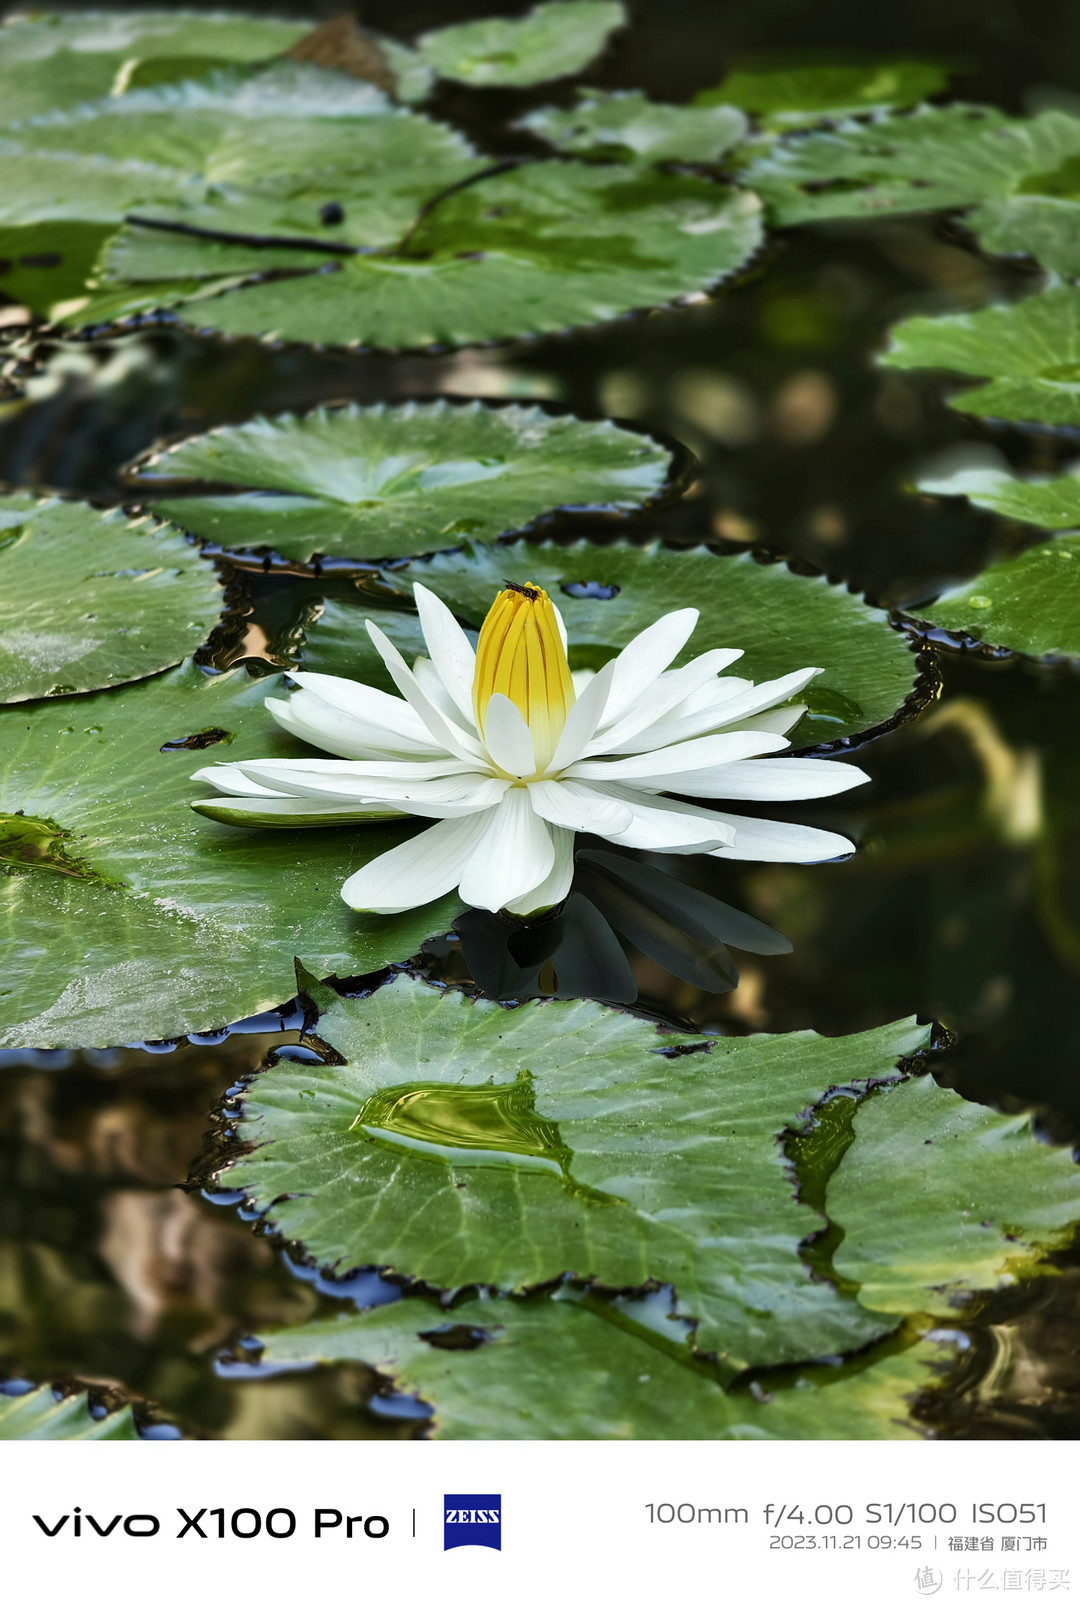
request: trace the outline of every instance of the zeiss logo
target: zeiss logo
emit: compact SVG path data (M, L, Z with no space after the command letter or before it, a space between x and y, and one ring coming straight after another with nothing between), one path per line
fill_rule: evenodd
M501 1551L501 1495L444 1495L444 1551L464 1545L481 1545Z

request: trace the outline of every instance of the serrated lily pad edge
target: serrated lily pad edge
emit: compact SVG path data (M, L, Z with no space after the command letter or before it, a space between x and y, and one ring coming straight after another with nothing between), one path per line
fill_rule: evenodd
M312 342L269 335L234 334L181 317L180 308L215 299L263 283L264 274L237 275L227 287L120 317L86 324L44 325L45 329L60 336L105 338L163 328L178 328L193 336L230 345L255 344L276 352L295 349L325 353L348 352L355 355L395 356L415 354L438 356L513 346L529 346L594 329L610 329L657 312L674 312L713 299L721 290L732 288L752 269L766 247L768 236L764 207L756 193L713 180L709 170L697 175L726 191L732 200L743 200L746 214L755 213L759 229L757 241L737 265L669 300L634 306L612 317L567 324L537 332L527 331L452 344L438 342L416 345L383 346L360 341ZM317 277L328 269L324 266L296 276Z
M491 546L533 535L572 521L610 522L612 526L632 526L638 519L666 511L681 499L699 471L699 459L689 446L660 430L645 427L638 421L600 415L586 418L567 406L539 397L490 398L437 392L409 396L406 400L385 404L388 412L409 404L425 406L441 402L461 410L477 405L496 413L512 408L533 408L550 417L588 424L610 424L666 451L670 461L663 484L634 506L619 510L598 505L565 503L545 510L523 525L511 527L490 540L473 540L472 545ZM166 526L178 529L199 545L206 556L223 555L233 567L248 571L320 576L324 573L342 574L392 567L395 571L405 564L462 550L465 543L430 549L407 557L356 559L333 555L307 564L278 554L269 544L259 547L227 547L195 534L174 518L168 521L155 511L155 500L122 503L129 516L150 515ZM135 492L145 492L148 487L138 481L138 473L159 463L171 450L193 439L208 439L241 426L229 421L197 433L181 432L163 438L123 466L120 477ZM242 423L282 422L289 418L306 419L321 411L328 414L373 404L351 400L329 403L316 402L307 407L268 414L256 413ZM179 499L176 490L165 490L161 498ZM203 487L217 482L191 481ZM191 494L206 495L205 489Z

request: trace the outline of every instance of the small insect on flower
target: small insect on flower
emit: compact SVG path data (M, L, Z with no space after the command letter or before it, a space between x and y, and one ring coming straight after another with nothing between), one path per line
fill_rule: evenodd
M437 821L427 831L373 859L344 883L341 896L354 909L389 914L420 906L456 888L468 905L525 916L563 901L571 888L574 833L587 831L624 847L747 860L815 862L850 853L853 843L832 832L698 806L687 798L782 802L835 795L868 779L860 769L835 761L771 756L790 746L786 735L806 709L791 701L820 669L802 669L764 684L721 674L742 652L711 649L677 670L669 667L688 642L699 615L693 607L669 613L644 630L598 672L570 672L565 625L543 588L506 582L483 622L476 651L446 605L420 583L413 588L429 655L410 666L370 619L366 628L401 695L395 696L346 678L302 671L291 674L299 688L287 700L267 698L266 706L280 727L335 757L244 761L211 765L194 775L226 795L191 805L207 816L234 825L284 827L358 824L412 815Z

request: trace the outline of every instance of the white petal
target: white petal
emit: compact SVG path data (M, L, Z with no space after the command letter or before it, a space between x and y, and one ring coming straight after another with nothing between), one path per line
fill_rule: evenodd
M353 761L334 759L280 759L240 760L233 766L255 783L296 795L313 795L312 787L327 794L340 785L342 795L360 791L371 782L391 781L408 784L460 775L480 777L483 772L477 766L447 755L439 759L409 761L392 759Z
M384 724L360 719L335 707L308 691L296 691L289 701L268 697L263 704L280 727L303 741L344 758L373 758L390 753L398 757L413 753L430 755L438 749L407 703L397 698L387 699L414 721L423 739L419 741L400 731L391 732Z
M196 812L221 822L238 826L292 828L307 828L357 824L373 821L405 817L403 810L389 805L336 803L332 800L239 795L221 797L192 802L191 806Z
M557 773L578 758L591 739L604 713L614 670L612 662L591 677L582 688L567 715L565 724L546 772Z
M465 863L485 828L486 814L471 814L463 818L443 821L374 859L346 880L340 891L343 900L354 909L382 914L392 914L421 906L444 895L456 886Z
M368 633L399 690L417 714L429 732L443 748L463 758L481 755L480 743L463 732L443 716L431 702L399 652L380 629L370 619L365 622Z
M366 726L375 726L388 739L382 744L397 747L403 740L423 748L430 748L433 744L430 734L408 702L381 689L342 677L301 670L290 671L289 678L297 683L304 695L301 701L294 693L291 703L305 707L310 697L337 709Z
M850 854L855 850L855 845L842 835L806 826L778 821L725 814L716 816L733 825L736 838L734 844L714 849L710 856L745 861L811 863L820 862Z
M612 721L626 711L646 687L652 684L684 647L697 623L699 612L693 607L664 615L632 640L613 661L615 666L612 689L608 703L608 715Z
M604 795L602 790L569 780L546 780L532 783L527 788L530 802L535 812L550 823L571 830L606 835L624 830L632 823L633 813L626 803Z
M731 662L733 654L718 649L703 654L681 669L663 674L639 696L632 707L613 723L610 718L602 722L587 754L615 752L622 743L648 731L647 727L657 723L687 698L717 677L721 669ZM650 748L661 745L662 741L649 741Z
M200 769L191 776L192 780L205 782L216 787L219 791L253 797L271 797L281 795L278 791L245 775L235 763L218 763Z
M700 769L712 769L733 764L738 760L780 750L788 745L784 739L766 733L734 732L729 734L713 735L648 752L611 760L582 760L566 769L566 777L603 783L606 779L618 781L646 781L657 790L675 789L675 780Z
M295 797L319 799L344 805L369 803L391 805L398 811L436 818L450 817L495 806L508 788L509 781L472 772L447 775L425 775L420 765L406 766L408 774L390 777L360 776L354 774L320 773L284 761L277 766L276 782L281 793ZM273 761L263 761L262 773L273 767Z
M453 728L471 736L475 734L475 722L471 714L466 718L452 698L433 663L427 657L419 656L413 662L412 671L422 690L432 704L437 709Z
M735 800L793 800L818 798L837 794L868 781L870 777L853 765L827 760L790 758L771 758L763 761L734 763L697 774L675 778L667 789L680 791L692 796L705 796Z
M460 879L460 896L470 905L495 911L507 903L525 897L547 878L554 864L554 846L547 826L534 812L529 803L527 787L515 787L510 789L499 806L483 815L484 830L466 863Z
M557 626L560 636L564 653L568 652L568 635L566 626L560 610L556 604L552 601L552 609L555 616Z
M632 816L631 822L621 833L596 831L619 845L652 851L682 853L704 851L734 842L734 831L729 818L695 806L672 799L635 792L632 787L612 787L613 796L628 806Z
M733 731L755 730L769 732L779 735L786 735L792 730L807 711L807 704L787 704L777 708L770 709L734 723L728 728Z
M822 670L809 668L794 672L769 682L763 682L748 689L724 707L721 724L725 727L730 723L740 722L755 714L785 702L798 693Z
M571 671L571 680L576 694L579 698L585 688L595 676L597 671L587 668Z
M611 751L621 753L640 752L697 738L718 731L724 724L724 708L736 695L753 686L753 682L735 677L725 677L698 690L673 709L670 714L634 737L626 740Z
M518 776L528 776L534 774L537 768L532 737L528 724L518 708L509 698L500 693L495 693L490 698L484 717L484 744L493 763L507 774Z
M575 832L553 827L550 832L554 851L554 863L546 879L524 896L503 905L507 912L520 916L540 913L565 899L569 893L574 873L574 848Z
M432 663L448 693L470 728L475 728L473 713L473 685L475 674L475 652L464 631L441 599L417 581L413 588L422 627Z

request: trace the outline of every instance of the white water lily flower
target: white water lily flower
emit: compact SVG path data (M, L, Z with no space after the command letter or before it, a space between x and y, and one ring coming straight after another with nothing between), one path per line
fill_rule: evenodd
M587 831L624 847L734 859L815 862L850 853L854 845L840 835L799 825L723 813L669 796L779 802L836 795L868 779L861 770L832 760L766 757L790 746L785 734L806 710L789 702L820 670L809 667L761 685L719 673L743 654L737 650L710 650L678 670L669 668L697 625L697 608L669 612L643 631L598 673L570 674L563 621L543 588L507 584L483 623L476 652L447 607L419 582L413 590L429 654L410 667L374 622L366 627L402 697L339 676L294 671L299 688L288 701L268 698L266 705L280 727L336 757L213 764L194 775L227 795L192 804L199 812L230 824L287 827L351 824L411 815L438 820L429 830L373 859L344 883L341 895L352 908L389 915L422 905L457 888L467 905L528 915L559 903L571 889L574 833Z

